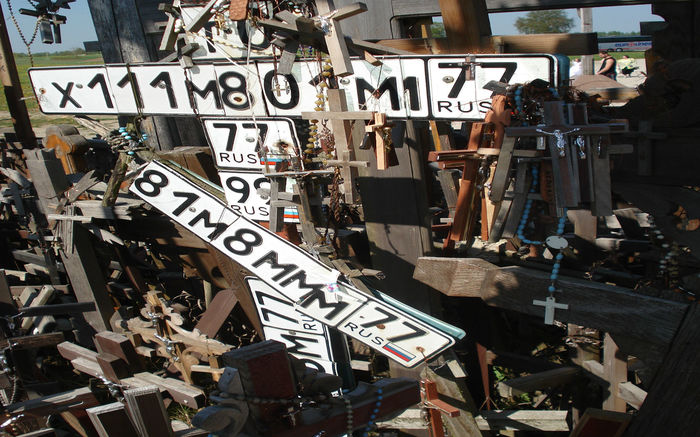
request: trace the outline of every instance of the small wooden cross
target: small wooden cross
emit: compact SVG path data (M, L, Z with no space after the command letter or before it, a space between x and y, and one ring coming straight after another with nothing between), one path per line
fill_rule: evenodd
M373 118L365 127L365 132L370 133L374 133L374 144L378 170L386 170L390 165L390 156L392 148L391 141L391 128L393 124L387 122L386 113L373 112Z
M352 120L371 120L374 114L369 111L347 111L347 103L344 90L336 89L327 89L328 104L330 111L316 112L302 112L302 119L322 119L329 120L330 128L334 138L337 160L328 161L328 164L339 166L343 180L343 187L345 202L349 204L359 203L359 194L355 186L355 182L358 174L357 167L368 167L368 163L361 161L355 161L355 144L360 142L360 137L353 134Z
M554 317L555 309L568 309L568 304L557 303L554 296L548 296L545 301L537 300L533 300L533 304L537 306L542 306L545 308L544 323L548 325L554 325Z

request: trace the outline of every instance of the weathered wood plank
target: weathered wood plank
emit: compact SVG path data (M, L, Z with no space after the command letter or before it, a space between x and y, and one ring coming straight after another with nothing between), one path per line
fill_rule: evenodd
M558 310L556 314L558 320L603 330L610 333L626 353L640 358L647 364L653 364L668 346L680 325L688 304L646 296L628 289L561 276L557 282L563 291L556 299L570 306L567 311ZM533 300L544 296L550 283L549 273L520 267L492 267L480 259L477 269L473 268L474 258L451 259L424 257L417 262L416 273L420 281L448 295L467 297L481 297L488 305L509 309L542 318L543 308L531 305ZM468 275L470 282L466 286L458 281ZM476 286L482 274L481 287ZM436 272L432 276L426 272ZM471 269L471 273L462 272Z
M461 296L480 297L481 289L487 271L500 268L489 262L476 258L439 258L423 257L418 260L414 273L413 278L432 287L449 296Z
M527 431L558 432L564 432L569 431L569 427L566 421L568 411L550 410L552 411L529 410L519 410L513 411L496 410L492 411L481 411L479 416L475 417L477 423L482 431L493 431L504 430Z
M563 367L555 369L549 370L525 376L499 382L497 385L497 389L500 395L506 397L511 397L531 392L561 385L571 381L581 370L576 367Z
M124 396L135 423L138 434L142 437L172 437L173 433L162 399L159 388L155 386L147 386L124 391Z
M625 437L641 437L667 435L695 435L700 427L700 405L697 401L697 395L700 391L700 368L697 364L700 359L700 306L695 302L690 308L655 379L651 386L647 397L638 414L632 422Z
M132 377L122 379L122 383L132 386L154 385L158 387L163 391L167 392L172 397L174 401L191 408L200 408L204 406L206 398L202 390L194 386L187 384L180 380L172 378L162 378L148 372L142 372L136 374Z
M97 432L100 437L137 437L138 435L124 405L119 402L112 403L87 409L86 411Z
M73 231L68 233L70 240L64 242L64 250L59 251L78 302L94 302L97 310L84 313L85 320L98 332L108 330L110 325L109 321L114 311L113 304L109 296L99 260L92 246L93 245L89 232L80 225L73 222L65 222L64 226L72 227Z

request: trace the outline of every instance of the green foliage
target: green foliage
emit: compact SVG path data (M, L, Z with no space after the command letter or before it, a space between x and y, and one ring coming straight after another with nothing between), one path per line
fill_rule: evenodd
M555 33L567 33L574 26L574 20L568 17L564 11L560 10L544 10L540 11L529 11L525 17L521 17L516 20L515 25L519 33L530 34Z
M598 36L601 37L623 36L639 36L639 32L633 32L635 31L630 32L612 31L607 31L605 32L597 32Z
M431 35L434 38L441 38L446 37L446 32L443 23L434 23L430 25Z

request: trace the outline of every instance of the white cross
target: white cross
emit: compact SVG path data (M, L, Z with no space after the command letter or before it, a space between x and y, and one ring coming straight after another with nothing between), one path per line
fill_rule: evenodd
M555 309L568 309L568 304L563 304L555 302L555 297L551 296L548 296L545 301L537 300L533 300L533 304L539 306L544 306L545 310L544 323L548 325L554 325L554 315Z

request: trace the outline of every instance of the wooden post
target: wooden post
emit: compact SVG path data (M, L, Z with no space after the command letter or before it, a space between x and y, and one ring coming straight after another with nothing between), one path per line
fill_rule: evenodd
M135 422L139 437L173 437L173 432L170 426L170 421L165 410L159 388L155 386L148 386L124 391L124 395L131 414Z
M627 381L627 362L626 355L621 352L617 345L609 334L605 334L604 338L603 359L604 372L605 380L609 383L608 392L603 402L603 408L606 410L621 412L626 412L626 403L623 399L619 397L619 385Z
M157 2L139 2L135 0L88 0L89 5L104 61L108 63L131 63L157 61L156 45L149 43L143 26L144 12L151 7L156 14L160 13L165 21L165 15L157 11ZM204 144L205 140L200 123L195 119L179 118L176 124L166 117L159 116L147 117L141 125L160 150L170 150L182 144ZM126 124L127 118L121 117L121 122Z
M10 114L13 127L19 141L27 148L36 147L36 138L32 128L25 102L23 99L23 94L6 25L5 17L3 13L2 6L0 6L0 79L2 83Z
M439 0L439 3L448 40L448 46L452 53L462 53L473 52L475 48L482 48L482 39L491 35L490 24L485 2L484 0ZM485 51L491 51L490 48Z

